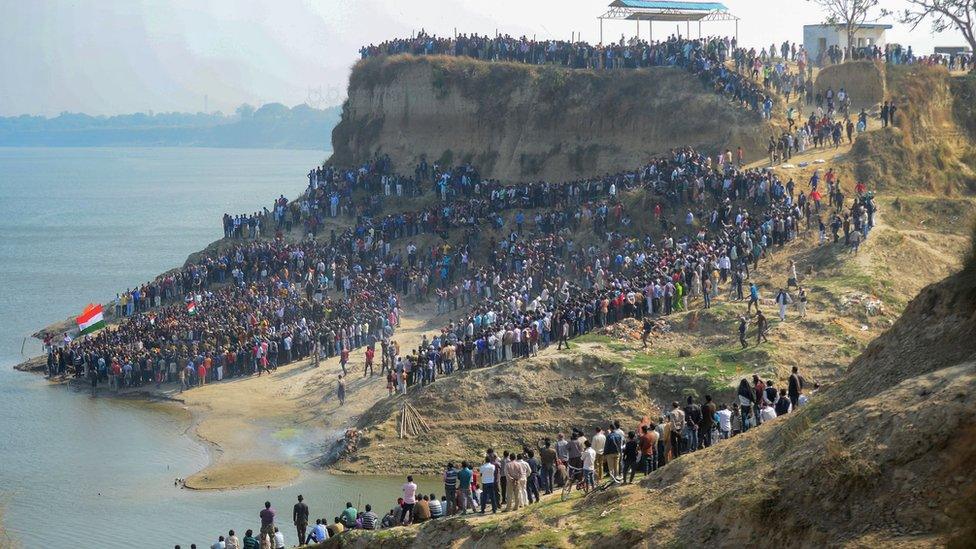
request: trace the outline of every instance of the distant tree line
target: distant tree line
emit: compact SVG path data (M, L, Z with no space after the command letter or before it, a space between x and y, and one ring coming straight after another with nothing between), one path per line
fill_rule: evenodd
M219 112L199 113L137 113L108 116L92 116L87 114L65 112L55 117L25 115L10 117L0 117L0 146L174 146L272 148L301 148L324 149L329 147L332 128L338 123L341 113L341 106L319 109L303 104L290 108L280 103L269 103L258 108L245 104L237 108L234 114L228 115Z

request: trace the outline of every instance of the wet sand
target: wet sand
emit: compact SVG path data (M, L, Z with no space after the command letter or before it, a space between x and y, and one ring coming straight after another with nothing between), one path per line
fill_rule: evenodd
M325 454L335 441L335 434L355 425L357 417L387 394L385 376L380 375L379 356L374 365L375 376L363 378L364 348L354 350L347 365L349 375L346 385L347 396L345 406L340 406L335 394L340 368L337 357L321 361L318 368L312 367L309 360L298 361L278 369L273 375L251 376L209 384L183 392L166 391L170 397L181 400L194 419L191 432L211 447L211 464L186 479L187 488L206 490L223 490L259 486L281 486L295 481L306 464L317 459L300 459L282 449L281 434L286 438L294 433L303 433L312 438L309 444ZM416 346L429 328L420 329L426 321L404 317L394 337L404 350Z

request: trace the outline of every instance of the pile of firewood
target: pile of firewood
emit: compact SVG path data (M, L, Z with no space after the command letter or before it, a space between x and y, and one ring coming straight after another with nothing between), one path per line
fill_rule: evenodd
M419 436L419 435L430 431L430 426L417 410L411 405L408 402L404 401L401 406L399 428L399 437L402 438Z

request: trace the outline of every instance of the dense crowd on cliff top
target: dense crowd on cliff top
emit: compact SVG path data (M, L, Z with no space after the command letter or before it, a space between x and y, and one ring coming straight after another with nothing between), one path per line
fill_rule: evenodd
M667 51L669 42L708 42L720 56L760 61L790 60L799 64L801 74L810 63L825 65L860 59L877 60L892 64L941 64L952 70L967 70L973 61L973 55L963 52L944 55L916 56L911 46L904 48L898 44L886 44L884 48L873 46L851 49L832 46L818 53L818 58L811 59L803 45L785 41L779 45L770 44L768 48L741 48L735 37L713 37L690 39L672 35L665 41L647 41L634 37L627 39L623 36L616 42L594 45L583 41L537 40L524 36L517 38L507 35L495 35L461 34L454 37L439 37L422 31L413 37L391 39L376 45L363 46L359 51L362 58L399 54L464 56L487 61L501 61L540 65L549 64L572 68L604 69L649 67L662 64L662 53Z

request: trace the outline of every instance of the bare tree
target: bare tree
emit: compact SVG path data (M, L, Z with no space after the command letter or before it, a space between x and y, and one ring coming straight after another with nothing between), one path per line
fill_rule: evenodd
M848 59L853 52L855 45L854 35L868 20L869 12L878 5L879 0L809 0L822 8L827 14L826 23L840 27L844 27L847 36L848 52Z
M974 25L976 25L976 0L905 0L910 6L901 12L894 13L903 24L911 25L913 31L923 20L931 19L931 29L933 33L939 33L955 27L963 36L970 46L971 51L976 52L976 34L974 34Z

